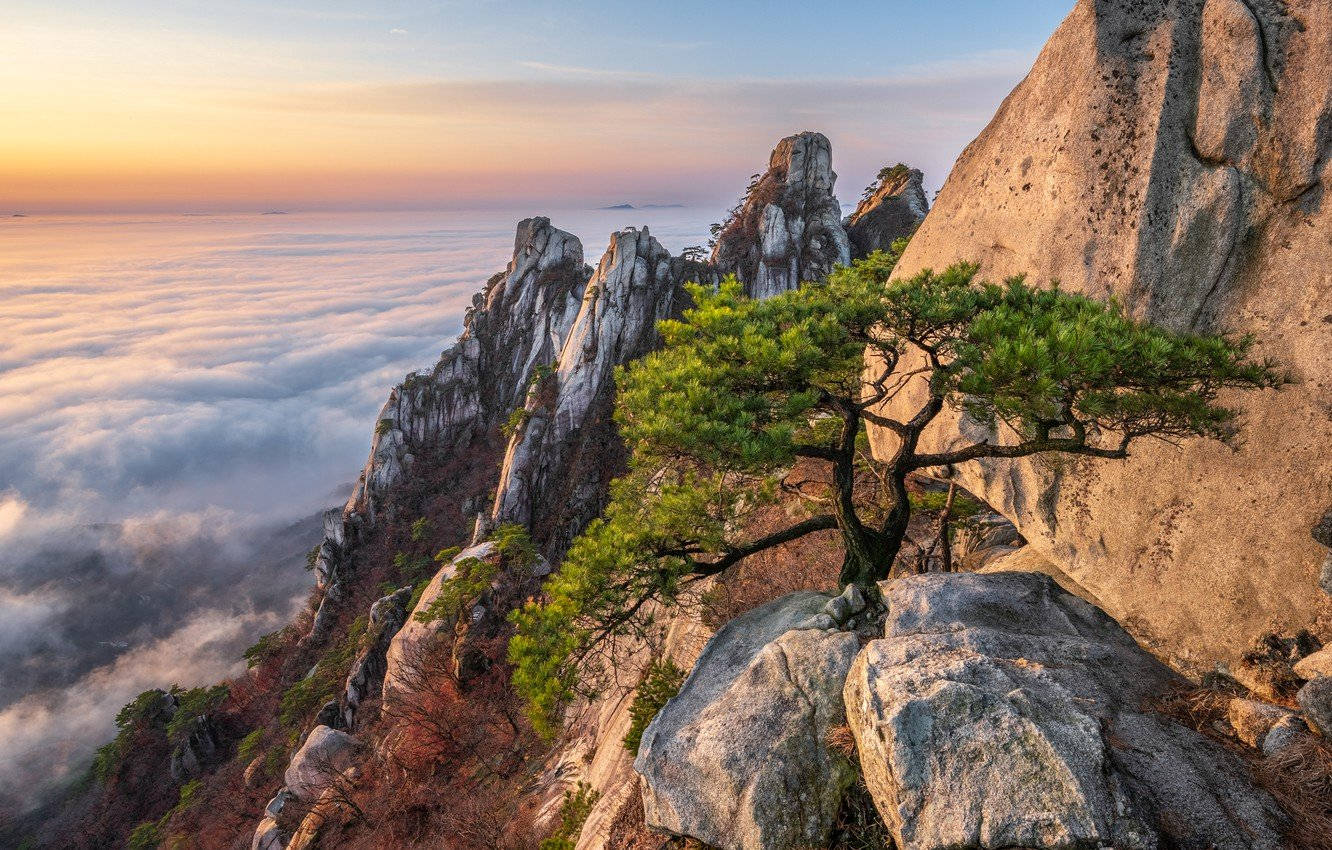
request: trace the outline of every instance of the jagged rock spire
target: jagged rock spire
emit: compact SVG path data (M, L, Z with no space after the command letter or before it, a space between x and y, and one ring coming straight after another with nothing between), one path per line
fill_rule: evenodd
M373 518L382 497L400 479L416 448L426 445L458 451L494 428L519 404L535 368L554 361L578 312L588 272L583 262L583 248L577 237L553 227L548 218L536 217L518 223L512 260L505 272L492 278L468 312L464 332L429 374L414 374L392 392L380 414L370 457L346 511Z
M840 204L834 194L836 175L832 169L831 142L821 133L805 132L783 139L772 152L767 171L751 185L744 200L718 233L712 259L720 274L736 274L752 297L764 298L796 288L801 281L825 278L835 264L850 262L850 243L842 224Z
M552 372L534 381L507 451L491 519L493 524L512 522L528 525L550 556L558 556L583 527L601 508L607 483L622 461L618 440L614 439L611 421L615 367L647 353L658 344L657 323L675 310L684 273L683 261L672 258L646 227L625 229L612 235L610 244L588 284L579 311Z

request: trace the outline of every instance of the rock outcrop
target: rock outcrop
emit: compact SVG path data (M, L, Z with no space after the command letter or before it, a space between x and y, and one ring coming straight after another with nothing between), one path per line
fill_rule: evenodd
M368 616L367 639L365 647L354 660L348 674L340 706L340 719L342 727L353 732L365 718L359 716L360 706L366 698L380 693L387 668L387 654L392 641L405 624L408 616L407 605L412 595L411 587L405 587L378 600L372 605Z
M841 206L834 194L836 175L832 169L831 142L821 133L805 132L783 139L772 152L767 172L759 176L718 234L711 261L722 275L736 274L752 297L764 298L796 288L801 281L825 278L835 264L849 264L852 249L842 222Z
M829 729L845 720L840 689L860 644L854 633L791 629L823 611L829 597L807 591L782 598L732 620L708 643L678 694L667 702L645 731L634 769L641 774L646 824L726 850L822 846L826 843L845 789L855 777L845 759L830 752L824 740Z
M286 790L297 799L307 803L314 803L346 769L352 766L360 746L358 741L346 733L323 726L316 726L310 733L287 767L284 778Z
M554 362L580 309L589 270L584 266L582 245L575 236L553 227L548 218L536 217L518 223L513 257L506 271L492 278L475 298L466 318L464 332L430 373L413 375L392 391L380 415L369 459L346 510L373 520L388 489L399 480L417 453L428 447L457 453L498 426L521 404L535 369Z
M1024 272L1040 284L1058 279L1067 290L1120 300L1134 316L1179 329L1217 329L1257 336L1257 355L1274 357L1298 382L1289 388L1228 398L1243 409L1245 442L1237 452L1211 441L1135 446L1129 461L1047 464L1038 460L973 463L960 467L961 483L1012 519L1029 543L1084 587L1136 635L1180 664L1198 668L1233 659L1263 631L1292 631L1313 622L1328 599L1318 589L1318 571L1327 554L1310 533L1332 501L1332 337L1332 204L1327 196L1332 150L1332 80L1324 59L1332 53L1332 6L1322 0L1237 0L1114 2L1080 0L985 131L966 149L895 272L898 278L961 260L978 261L989 280ZM921 445L929 451L954 438L957 421L941 421ZM877 453L891 452L896 437L876 427L871 435Z
M889 586L884 637L865 646L846 681L846 707L868 789L901 850L967 848L1280 848L1284 819L1273 800L1249 783L1246 765L1224 748L1147 708L1182 679L1142 650L1118 624L1097 608L1061 590L1047 575L1004 572L992 575L938 574L906 577Z
M888 250L896 240L911 235L928 214L928 202L923 186L923 172L899 164L882 170L874 183L870 186L852 214L843 223L851 246L851 259L861 259L878 250Z
M342 599L341 583L358 540L384 509L388 495L420 456L428 455L439 461L486 463L486 444L498 439L500 427L515 408L522 404L534 372L555 361L580 310L590 271L584 264L582 245L576 237L552 226L548 218L536 217L518 223L512 258L505 272L493 276L468 310L463 333L429 373L414 373L392 391L377 418L369 458L344 509L326 512L324 539L316 551L313 564L323 596L310 636L317 640L332 621L332 607ZM474 500L486 494L472 493Z
M385 672L383 677L382 698L384 705L391 705L397 692L419 687L422 676L421 667L427 655L436 649L453 632L456 622L446 619L424 622L416 618L415 614L426 611L440 595L446 583L458 573L460 564L469 559L486 560L498 559L499 553L494 542L484 542L461 551L438 571L428 584L402 627L394 634L385 654Z
M209 715L204 714L193 719L183 739L173 750L170 761L170 772L172 777L178 781L182 782L198 775L217 760L222 744L218 729Z
M602 508L610 478L621 471L622 459L612 421L615 368L652 350L658 343L657 324L681 306L685 262L674 259L645 228L617 231L587 286L577 315L558 352L553 371L537 376L528 392L522 415L508 446L493 509L492 524L511 522L529 527L549 558L559 558L572 540Z

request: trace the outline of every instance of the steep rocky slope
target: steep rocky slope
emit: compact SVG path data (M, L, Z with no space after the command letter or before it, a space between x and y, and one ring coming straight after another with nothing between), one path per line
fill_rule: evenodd
M1332 212L1327 198L1332 140L1332 82L1325 60L1332 52L1332 5L1322 0L1146 0L1134 3L1081 0L984 132L966 149L895 273L899 276L973 259L990 279L1023 272L1043 283L1058 279L1068 289L1121 300L1134 315L1177 328L1219 329L1255 334L1260 352L1289 368L1297 384L1236 400L1244 407L1243 444L1237 452L1216 443L1143 445L1128 462L1078 462L1055 467L1036 461L973 463L960 470L964 484L1009 515L1037 549L1158 651L1192 666L1233 659L1262 631L1301 628L1316 618L1328 599L1317 586L1326 551L1310 534L1332 499ZM889 451L893 437L881 431L873 435L877 451ZM954 425L944 421L933 438L941 441Z

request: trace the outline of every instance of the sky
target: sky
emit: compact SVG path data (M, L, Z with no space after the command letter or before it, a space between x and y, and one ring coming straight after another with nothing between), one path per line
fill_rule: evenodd
M801 129L819 129L832 139L844 196L854 198L879 167L901 160L923 168L936 188L961 149L981 129L1073 3L1069 0L978 0L809 3L784 0L553 3L528 0L90 0L0 0L0 212L19 212L442 208L499 207L519 202L716 204L732 199L778 138Z

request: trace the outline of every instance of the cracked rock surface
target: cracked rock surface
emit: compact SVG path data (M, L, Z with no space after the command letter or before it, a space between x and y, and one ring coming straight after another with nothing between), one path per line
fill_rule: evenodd
M948 848L1163 848L1241 850L1281 848L1283 819L1272 798L1249 783L1246 767L1236 756L1197 733L1149 710L1150 703L1180 679L1146 652L1102 610L1064 591L1046 574L1000 573L991 575L935 574L902 578L890 586L884 638L871 643L858 655L846 682L845 703L866 783L900 850L944 850Z
M1098 298L1115 297L1134 315L1169 327L1255 334L1257 358L1272 357L1298 380L1288 387L1225 398L1242 410L1241 444L1237 452L1213 440L1135 446L1128 461L1049 464L1033 459L960 465L959 483L1011 518L1034 549L1065 572L1152 649L1192 672L1234 661L1263 631L1296 631L1326 613L1327 596L1316 588L1327 551L1309 535L1328 505L1332 461L1332 204L1326 192L1332 170L1332 4L1324 0L1080 0L986 129L963 153L895 272L897 278L964 260L979 262L990 281L1018 273ZM922 451L958 438L958 419L947 415L924 435ZM871 425L871 440L880 457L894 448L895 436ZM903 411L918 409L919 387L898 398ZM977 426L961 423L966 442L986 434Z
M854 634L790 629L822 610L829 596L807 592L788 595L730 621L707 645L678 694L666 704L646 730L634 768L640 776L647 825L678 835L689 836L724 850L826 846L843 793L854 776L846 759L830 752L824 741L829 728L845 721L841 687L860 645Z

